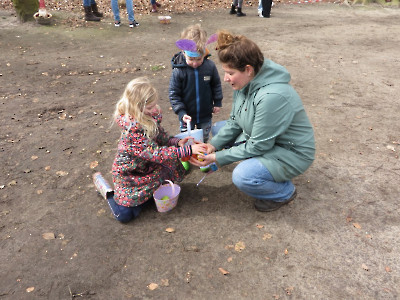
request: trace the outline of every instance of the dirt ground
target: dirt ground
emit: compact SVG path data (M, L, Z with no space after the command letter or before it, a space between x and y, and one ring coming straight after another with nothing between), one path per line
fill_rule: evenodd
M0 11L0 122L1 126L0 213L0 299L369 299L398 299L400 295L400 239L399 194L400 165L399 80L400 10L376 5L354 6L322 4L275 5L270 19L258 18L255 7L244 9L248 16L240 19L224 10L172 15L171 25L161 25L155 16L139 16L140 27L133 30L126 26L115 28L110 17L98 23L70 25L66 13L54 13L51 27L18 22L11 11ZM297 200L271 214L254 211L252 199L239 192L231 182L232 165L221 168L196 187L202 173L195 168L181 184L182 190L177 208L167 213L160 213L151 205L135 220L125 226L113 219L106 202L95 192L91 174L99 170L111 182L110 171L120 131L116 126L110 127L114 105L128 82L136 76L149 76L160 92L165 126L173 134L179 133L177 118L169 108L168 93L171 57L178 50L174 44L183 28L192 23L202 23L209 34L223 28L245 35L256 41L267 57L285 66L291 72L293 85L301 96L315 130L317 146L316 161L306 173L294 179L298 192ZM229 116L233 90L223 83L224 99L223 113L214 117L216 122ZM223 75L216 53L212 50L212 57Z

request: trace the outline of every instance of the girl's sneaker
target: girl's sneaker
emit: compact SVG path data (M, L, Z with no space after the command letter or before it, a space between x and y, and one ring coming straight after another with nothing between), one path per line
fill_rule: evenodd
M134 21L129 23L129 27L131 28L138 27L140 24L134 20Z
M115 21L114 26L116 27L120 27L121 26L121 22L119 21Z

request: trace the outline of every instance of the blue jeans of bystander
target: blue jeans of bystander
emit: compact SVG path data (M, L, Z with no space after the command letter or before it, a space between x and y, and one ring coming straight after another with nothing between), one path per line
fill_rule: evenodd
M118 0L111 0L111 6L114 16L114 20L117 22L121 22L119 10ZM126 7L128 15L128 18L129 22L132 22L136 19L134 19L133 0L126 0Z

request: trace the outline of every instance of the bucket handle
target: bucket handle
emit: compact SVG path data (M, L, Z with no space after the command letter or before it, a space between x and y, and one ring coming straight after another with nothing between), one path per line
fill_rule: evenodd
M171 185L172 193L172 195L175 195L175 186L173 182L169 180L164 180L166 181Z

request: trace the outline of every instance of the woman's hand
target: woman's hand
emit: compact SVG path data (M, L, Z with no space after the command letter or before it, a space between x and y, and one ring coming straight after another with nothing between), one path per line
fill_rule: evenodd
M189 160L190 163L196 166L201 167L206 166L214 162L216 162L216 157L215 153L212 153L207 155L203 154L199 154L197 158L191 157Z
M216 148L212 145L208 143L205 145L207 145L207 149L206 153L208 154L212 153L216 151Z

